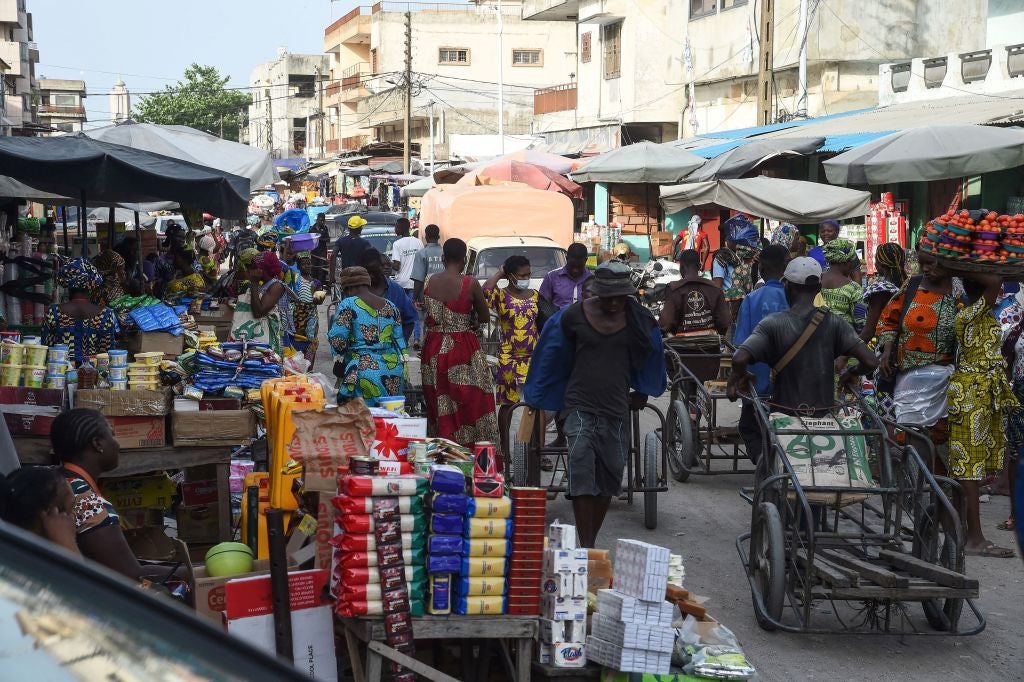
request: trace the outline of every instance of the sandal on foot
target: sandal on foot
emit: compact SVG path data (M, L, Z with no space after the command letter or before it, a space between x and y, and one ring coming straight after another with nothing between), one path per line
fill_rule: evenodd
M996 546L993 542L988 542L982 547L975 549L965 548L965 554L968 556L976 556L992 558L1011 558L1015 557L1015 552L1011 549Z
M1012 531L1016 530L1015 519L1009 518L1009 519L997 525L997 529L1001 530Z

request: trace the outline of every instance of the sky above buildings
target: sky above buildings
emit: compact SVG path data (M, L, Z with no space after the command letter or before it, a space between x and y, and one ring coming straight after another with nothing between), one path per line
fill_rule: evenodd
M107 94L119 75L126 82L136 103L139 93L157 91L177 81L192 62L215 66L230 79L228 87L247 87L250 71L258 64L276 58L277 48L283 46L293 53L322 53L324 28L360 3L356 0L105 0L76 1L62 0L28 0L28 9L33 15L34 36L40 52L37 77L86 80L88 96L85 103L90 127L108 125L111 117Z

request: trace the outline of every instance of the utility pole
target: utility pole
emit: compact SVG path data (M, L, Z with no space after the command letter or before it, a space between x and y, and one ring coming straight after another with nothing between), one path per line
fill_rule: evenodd
M504 129L504 109L503 86L503 65L504 59L503 36L503 13L502 0L498 0L497 6L498 18L498 72L497 76L498 84L498 132L500 152L503 156L505 152Z
M796 109L796 116L806 117L808 106L808 55L807 51L809 22L808 13L808 0L800 0L799 11L799 32L800 47L798 69L798 99Z
M773 81L774 19L774 0L761 0L759 23L759 60L758 83L758 125L768 125L774 121L773 93L772 85Z
M321 75L321 70L318 65L315 70L315 80L318 97L318 110L317 108L318 119L319 159L325 159L325 122L324 124L325 114L323 104L323 89Z
M266 87L265 91L265 95L267 102L267 129L268 151L273 159L274 156L273 131L273 121L272 108L271 89Z
M405 69L404 73L405 105L403 120L404 126L403 173L409 174L411 170L411 122L412 100L412 35L411 12L406 10L405 15L406 28L405 41Z
M428 103L429 117L429 158L430 172L433 173L435 160L435 149L434 145L435 141L434 126L434 106L435 102L432 100Z

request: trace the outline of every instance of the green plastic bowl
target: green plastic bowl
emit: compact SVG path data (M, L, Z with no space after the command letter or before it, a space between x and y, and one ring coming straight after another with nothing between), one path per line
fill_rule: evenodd
M211 577L221 577L237 575L251 572L254 558L251 548L247 544L236 542L224 542L210 548L205 557L206 573Z

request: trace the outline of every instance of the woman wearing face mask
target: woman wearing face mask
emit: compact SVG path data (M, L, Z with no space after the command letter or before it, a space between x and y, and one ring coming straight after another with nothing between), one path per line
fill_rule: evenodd
M501 331L501 345L499 353L496 392L496 402L499 407L498 420L503 452L507 452L507 435L510 427L511 407L520 401L520 389L525 382L531 357L539 336L538 318L540 313L539 293L530 289L531 267L529 260L522 255L513 255L488 279L483 288L490 309L496 314ZM497 288L498 281L503 278L509 280L505 288Z

